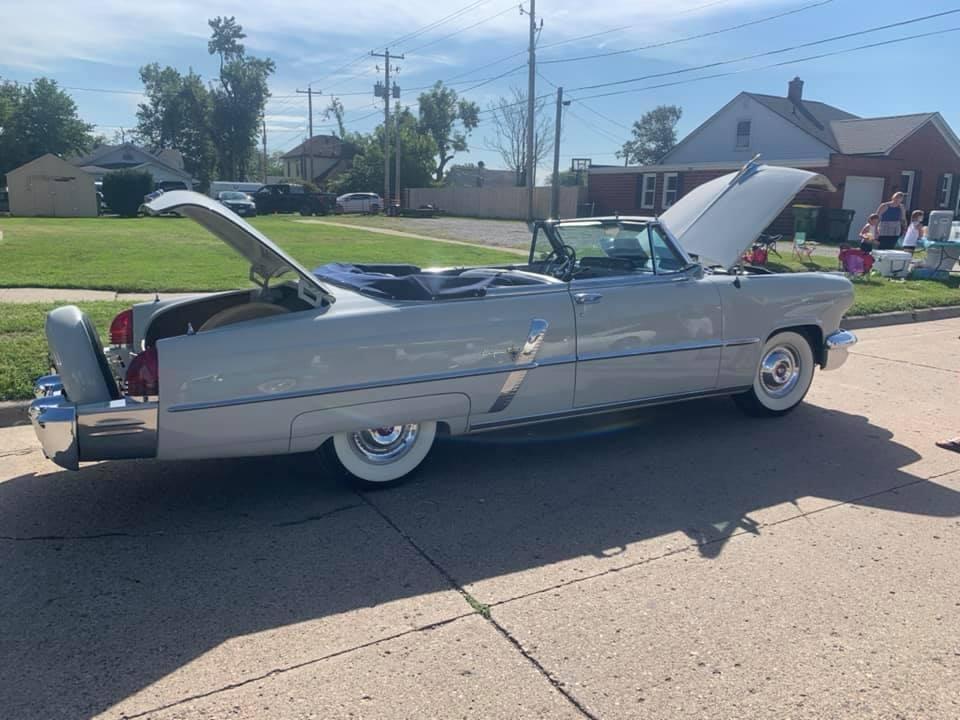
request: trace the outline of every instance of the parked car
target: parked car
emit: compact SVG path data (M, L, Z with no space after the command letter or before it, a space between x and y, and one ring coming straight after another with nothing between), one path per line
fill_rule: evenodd
M253 196L256 206L257 212L261 214L298 212L302 215L324 215L333 211L335 204L335 197L332 193L314 192L309 192L301 185L295 184L282 183L262 186Z
M252 196L259 189L264 186L265 183L255 182L211 181L208 193L211 197L216 198L219 192L226 191L237 191L245 193Z
M381 197L375 193L350 193L342 195L336 198L336 213L353 213L374 214L379 213L384 206Z
M223 191L218 193L216 198L219 202L232 210L239 216L244 217L255 216L257 212L256 204L246 193L237 191Z
M749 414L775 416L790 412L805 398L817 368L840 367L856 337L839 326L853 299L852 283L839 273L751 274L737 268L742 252L805 185L833 188L825 177L797 169L752 165L692 190L660 217L615 217L543 222L535 226L527 262L507 265L427 270L408 265L329 265L310 272L253 227L205 195L171 191L150 202L151 213L177 211L192 218L248 260L254 288L140 304L117 315L109 331L115 351L131 353L124 378L114 379L98 336L87 315L74 306L59 307L47 315L46 334L57 374L38 379L30 416L46 457L72 470L82 461L124 458L187 459L320 451L328 463L369 487L398 482L424 461L438 433L461 434L714 395L730 395Z

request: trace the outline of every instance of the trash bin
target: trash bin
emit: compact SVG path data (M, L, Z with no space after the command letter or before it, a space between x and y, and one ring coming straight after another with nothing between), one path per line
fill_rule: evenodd
M855 214L855 210L841 209L827 209L825 213L821 213L823 224L821 231L821 239L825 239L827 242L839 244L848 242L850 227Z
M793 205L794 225L794 235L801 233L805 234L806 240L814 239L816 235L817 223L821 207L809 205Z

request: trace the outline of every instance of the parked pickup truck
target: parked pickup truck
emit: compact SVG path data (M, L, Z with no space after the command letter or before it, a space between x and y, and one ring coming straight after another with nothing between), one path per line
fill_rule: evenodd
M308 192L303 185L283 183L266 185L257 190L253 196L258 214L298 212L302 215L324 215L333 211L336 205L336 197L333 193Z

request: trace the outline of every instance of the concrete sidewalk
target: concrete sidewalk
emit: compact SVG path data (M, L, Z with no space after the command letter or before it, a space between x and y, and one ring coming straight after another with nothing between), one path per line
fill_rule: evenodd
M187 292L173 293L130 293L100 290L53 288L0 288L0 303L41 303L56 302L61 303L95 301L109 301L148 302L158 297L162 300L192 294Z

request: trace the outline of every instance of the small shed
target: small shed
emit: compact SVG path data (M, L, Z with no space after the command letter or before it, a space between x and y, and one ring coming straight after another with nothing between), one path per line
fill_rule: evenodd
M16 216L91 217L97 216L98 206L94 178L89 174L54 155L49 153L6 173L9 194L10 214Z

